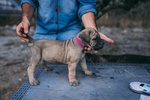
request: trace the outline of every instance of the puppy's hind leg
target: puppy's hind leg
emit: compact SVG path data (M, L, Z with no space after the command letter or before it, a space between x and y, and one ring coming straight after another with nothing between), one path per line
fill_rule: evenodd
M31 54L32 52L31 58L29 64L29 66L27 70L28 75L30 84L33 85L37 85L40 83L35 79L34 75L34 71L36 67L39 63L41 59L41 50L38 48L34 46L35 47L31 47Z
M85 57L83 57L80 62L80 65L82 69L86 75L93 75L93 72L89 70L88 70L86 62Z

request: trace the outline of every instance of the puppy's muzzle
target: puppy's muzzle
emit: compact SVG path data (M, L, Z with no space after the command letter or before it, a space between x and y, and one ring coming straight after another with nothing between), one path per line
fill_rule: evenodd
M97 39L96 43L93 47L94 50L97 50L102 49L105 43L104 40L100 39Z

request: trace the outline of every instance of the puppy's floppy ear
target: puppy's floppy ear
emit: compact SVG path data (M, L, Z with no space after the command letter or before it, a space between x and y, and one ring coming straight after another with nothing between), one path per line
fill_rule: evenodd
M91 31L88 30L84 30L80 32L79 37L82 41L83 42L89 44L90 44L90 35Z

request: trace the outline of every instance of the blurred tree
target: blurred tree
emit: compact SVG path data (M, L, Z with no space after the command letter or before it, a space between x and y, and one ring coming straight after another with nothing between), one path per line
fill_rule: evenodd
M96 0L97 4L97 8L96 6L97 10L97 12L96 19L98 19L99 18L107 12L114 9L118 8L122 8L126 10L130 10L132 8L136 5L142 2L149 1L147 0Z

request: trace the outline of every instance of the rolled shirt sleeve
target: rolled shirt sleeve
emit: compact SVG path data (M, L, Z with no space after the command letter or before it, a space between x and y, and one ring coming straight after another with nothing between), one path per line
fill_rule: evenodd
M81 18L85 13L90 12L94 12L92 13L96 14L96 0L78 0L79 4L79 8L78 13L79 18L81 19Z
M37 0L21 0L21 7L22 5L22 4L27 3L31 5L35 10L37 6Z

